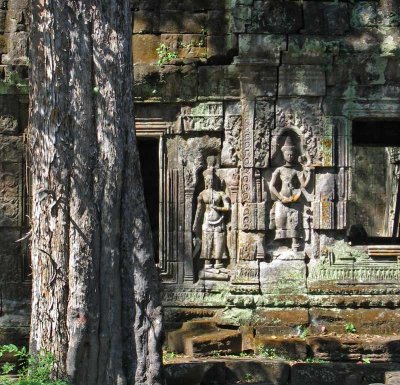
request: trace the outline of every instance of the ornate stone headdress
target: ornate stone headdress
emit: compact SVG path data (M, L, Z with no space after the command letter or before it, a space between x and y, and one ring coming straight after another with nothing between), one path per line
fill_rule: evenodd
M294 151L296 148L295 144L294 144L292 136L288 135L289 136L286 136L285 142L281 148L282 152L289 150L290 150Z
M215 172L215 168L212 166L208 167L203 173L203 177L209 176L213 176L214 178Z

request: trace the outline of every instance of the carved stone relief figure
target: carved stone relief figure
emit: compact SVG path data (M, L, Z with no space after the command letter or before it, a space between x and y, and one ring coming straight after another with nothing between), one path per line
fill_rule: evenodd
M300 246L299 239L304 238L303 217L303 205L300 200L303 195L308 195L305 189L309 183L311 174L309 167L297 165L296 158L298 150L295 145L293 137L287 134L284 144L281 148L284 161L284 165L278 168L273 172L270 184L270 189L272 196L276 198L270 213L270 229L275 230L275 240L288 239L292 240L291 245L293 251L297 251Z
M203 173L205 185L205 189L200 193L197 199L197 206L193 229L195 236L194 243L201 247L200 259L205 261L205 273L209 273L217 275L223 273L218 277L221 279L228 279L228 270L224 268L223 260L228 259L226 241L226 237L227 233L226 228L225 217L231 209L230 199L223 190L217 190L217 180L214 167L208 167Z

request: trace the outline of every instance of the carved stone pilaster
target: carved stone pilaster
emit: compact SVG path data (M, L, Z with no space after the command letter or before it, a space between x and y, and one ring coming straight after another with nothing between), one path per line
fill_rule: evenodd
M251 168L242 168L241 171L241 182L240 186L241 192L241 203L252 202L255 200L255 187L253 173L253 169Z
M335 205L334 201L335 193L335 179L334 174L330 173L325 173L321 174L316 174L316 190L315 199L312 204L313 210L313 225L314 229L319 229L328 230L335 229Z
M21 215L22 213L22 188L21 184L22 166L20 163L0 163L0 227L16 227L21 225L22 221Z
M253 143L254 149L254 166L258 168L265 168L269 166L270 148L270 138L271 132L274 128L274 116L275 112L274 103L270 100L258 99L256 102L254 131Z
M243 160L242 162L244 167L254 167L254 150L253 135L254 127L255 105L255 101L242 100L243 119L242 138L243 142L242 147L242 152Z
M192 225L193 221L192 214L192 205L194 197L194 187L186 186L184 191L185 213L185 221L184 244L185 244L184 251L184 281L193 283L194 279L193 252L193 238Z

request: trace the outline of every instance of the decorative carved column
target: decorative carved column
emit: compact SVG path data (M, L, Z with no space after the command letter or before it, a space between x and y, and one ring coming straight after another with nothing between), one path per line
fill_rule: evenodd
M194 197L194 187L186 185L184 192L185 216L184 227L185 225L184 236L184 282L188 282L193 283L194 281L193 250L193 244L192 221L193 223L192 205Z

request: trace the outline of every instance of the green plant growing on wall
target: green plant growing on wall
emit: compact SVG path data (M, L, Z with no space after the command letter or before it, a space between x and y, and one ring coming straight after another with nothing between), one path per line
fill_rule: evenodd
M164 65L168 63L172 60L177 58L178 57L176 52L171 50L171 48L167 45L163 43L161 43L156 49L157 54L159 59L158 58L157 64L160 66Z
M357 331L355 326L353 326L355 325L349 322L345 324L345 332L348 333L354 334Z
M51 373L55 360L53 354L46 352L41 353L36 357L34 357L28 353L25 347L19 348L12 344L8 345L4 345L0 347L0 357L3 357L6 353L12 357L12 362L5 362L1 368L0 374L5 375L5 377L0 378L0 385L68 385L67 382L60 380L51 380ZM18 374L13 378L6 376L15 373Z
M22 78L21 74L19 72L15 71L11 71L6 73L4 78L5 79L0 82L0 94L8 93L10 89L10 87L16 87L19 92L24 93L28 93L29 85L28 79Z
M306 326L302 325L300 325L299 328L299 337L303 339L304 339L309 336L309 330Z
M218 350L215 350L211 351L211 356L215 358L219 358L221 355L219 351Z
M245 382L250 383L248 382L253 382L254 380L254 378L252 374L250 373L245 373L244 378Z
M269 348L265 346L259 346L257 350L257 354L261 357L271 359L273 359L277 357L277 353L275 348Z
M304 362L309 363L327 363L327 362L318 358L314 357L307 357Z

